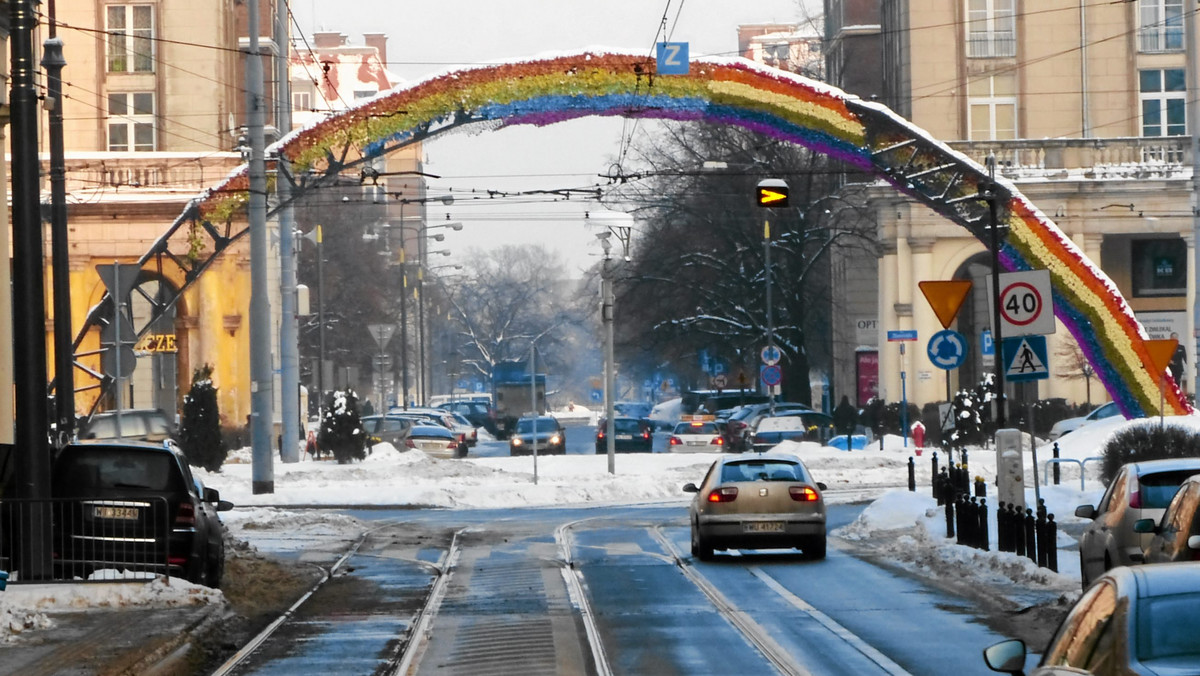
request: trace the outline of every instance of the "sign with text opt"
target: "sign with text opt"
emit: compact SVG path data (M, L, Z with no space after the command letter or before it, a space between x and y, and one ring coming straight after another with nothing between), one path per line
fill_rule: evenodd
M1003 338L1036 335L1052 335L1056 330L1049 270L1034 270L1000 274L999 312L1001 324L1001 334ZM992 279L988 276L989 303L998 297L992 292Z

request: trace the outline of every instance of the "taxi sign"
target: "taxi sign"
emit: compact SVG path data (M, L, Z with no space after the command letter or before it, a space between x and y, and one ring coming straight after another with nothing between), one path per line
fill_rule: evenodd
M959 311L963 302L973 286L970 280L947 280L945 281L922 281L918 283L920 289L941 323L944 329L948 329Z
M758 206L772 208L789 206L789 189L787 183L779 179L764 179L757 184L757 188L756 197Z

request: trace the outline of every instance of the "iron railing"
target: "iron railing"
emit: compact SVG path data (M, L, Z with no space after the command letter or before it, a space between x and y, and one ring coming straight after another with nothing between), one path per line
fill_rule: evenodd
M10 572L10 583L66 581L116 581L158 575L183 575L189 552L181 550L189 543L172 542L173 515L165 498L160 497L15 499L0 500L0 569Z

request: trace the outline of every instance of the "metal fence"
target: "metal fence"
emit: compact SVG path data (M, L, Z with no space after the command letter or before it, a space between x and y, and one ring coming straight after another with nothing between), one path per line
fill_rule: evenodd
M188 552L173 551L171 539L173 515L165 497L138 497L102 499L89 498L15 499L0 500L0 569L10 572L9 583L67 581L113 581L164 574L182 574Z

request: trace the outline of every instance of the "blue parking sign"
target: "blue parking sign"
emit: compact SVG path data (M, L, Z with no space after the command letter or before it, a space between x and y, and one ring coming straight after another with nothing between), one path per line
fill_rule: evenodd
M658 42L656 46L656 69L658 75L687 75L689 71L689 51L687 42Z

